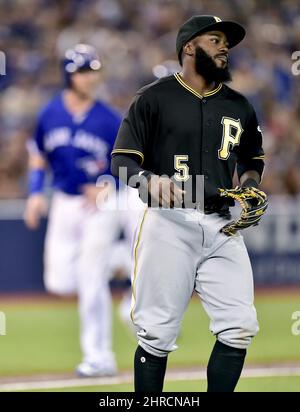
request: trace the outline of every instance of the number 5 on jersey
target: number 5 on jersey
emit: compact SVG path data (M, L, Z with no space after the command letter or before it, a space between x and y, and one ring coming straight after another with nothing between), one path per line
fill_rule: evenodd
M239 144L241 135L243 131L242 125L241 124L240 119L236 120L235 119L223 116L221 122L223 126L223 135L221 147L218 151L218 155L219 159L226 160L229 158L230 152L230 145L233 149L233 147Z
M175 173L174 176L175 180L179 182L186 182L189 178L189 166L185 163L188 161L189 157L188 155L174 155L174 166L175 170L179 173Z

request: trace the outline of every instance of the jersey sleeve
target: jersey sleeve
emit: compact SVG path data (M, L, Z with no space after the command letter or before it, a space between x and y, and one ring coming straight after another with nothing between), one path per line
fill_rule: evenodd
M45 154L44 140L45 132L43 116L44 115L40 113L37 119L36 125L33 134L32 141L35 147L37 152L39 152L43 154Z
M262 145L262 133L254 110L251 105L250 116L241 139L238 151L237 166L237 171L239 179L246 171L253 170L257 171L261 178L264 168L264 160L265 156L264 151Z
M151 129L153 122L153 111L151 103L143 94L138 94L135 98L129 109L128 113L122 122L120 127L112 153L112 155L121 154L126 154L133 155L138 158L141 166L144 161L146 146L151 134Z

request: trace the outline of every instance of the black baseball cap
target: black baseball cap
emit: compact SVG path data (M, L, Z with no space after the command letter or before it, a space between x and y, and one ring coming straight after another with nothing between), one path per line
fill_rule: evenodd
M179 57L183 46L190 40L200 34L210 31L217 30L222 32L226 35L229 45L229 49L235 46L242 41L245 36L246 32L244 28L239 24L235 22L231 21L223 21L218 17L210 15L195 15L186 21L180 28L177 35L176 44L176 48L177 54Z

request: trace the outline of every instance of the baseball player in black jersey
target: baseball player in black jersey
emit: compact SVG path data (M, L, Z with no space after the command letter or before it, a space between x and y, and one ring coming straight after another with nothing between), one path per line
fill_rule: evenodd
M142 198L148 205L136 235L134 253L132 319L137 331L138 345L135 356L135 391L140 392L162 392L168 354L177 348L176 341L184 313L193 292L197 293L210 319L210 330L217 337L207 368L208 392L233 391L241 374L247 347L258 331L256 311L253 304L253 279L250 261L240 230L258 223L267 207L267 196L258 189L264 167L261 131L253 108L246 98L224 84L231 79L228 64L228 50L238 44L245 36L245 28L234 22L222 21L216 16L193 16L179 28L176 47L182 72L161 79L142 88L137 94L120 128L112 154L112 171L131 186L138 187ZM243 208L238 221L230 221L230 208L236 199ZM241 186L232 189L232 179L236 168ZM203 190L203 203L198 196L200 185ZM192 195L188 196L187 186L192 187ZM126 167L126 177L121 171Z

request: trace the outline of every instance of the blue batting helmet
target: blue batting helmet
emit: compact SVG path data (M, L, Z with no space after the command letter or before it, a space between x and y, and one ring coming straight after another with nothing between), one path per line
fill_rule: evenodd
M65 85L67 87L69 87L71 83L70 80L72 74L84 70L91 70L96 71L101 68L101 63L98 55L95 48L93 46L85 44L77 44L74 48L68 49L65 53L65 57L62 63Z

